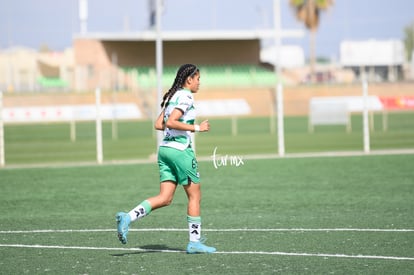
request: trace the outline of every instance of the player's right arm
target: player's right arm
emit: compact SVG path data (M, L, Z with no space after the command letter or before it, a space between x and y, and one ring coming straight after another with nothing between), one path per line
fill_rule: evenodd
M155 129L158 130L163 130L165 129L164 116L164 109L159 115L154 125Z
M197 131L202 132L209 131L210 125L208 121L208 120L203 121L200 125L196 125L184 123L180 121L181 116L183 115L183 111L181 109L175 108L172 112L168 119L165 123L165 126L169 128L170 129L174 129L178 130L195 132ZM198 129L195 128L197 127Z

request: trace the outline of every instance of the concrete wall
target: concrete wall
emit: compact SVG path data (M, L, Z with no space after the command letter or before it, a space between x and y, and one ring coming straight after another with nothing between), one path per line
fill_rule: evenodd
M309 112L309 102L312 97L335 96L362 96L362 85L341 85L309 86L305 86L287 87L284 88L284 112L286 116L306 116ZM250 105L252 112L251 116L268 116L271 112L274 102L274 93L272 89L232 89L228 90L218 89L201 89L195 96L196 100L245 99ZM4 101L4 107L45 106L87 104L94 104L95 100L95 93L89 92L90 93L32 94L5 94ZM369 95L388 96L410 96L414 95L414 83L382 83L369 85ZM102 103L135 103L144 112L143 98L138 94L131 92L122 92L115 94L107 92L102 94ZM154 90L152 96L155 104L156 95ZM154 103L151 107L155 109Z

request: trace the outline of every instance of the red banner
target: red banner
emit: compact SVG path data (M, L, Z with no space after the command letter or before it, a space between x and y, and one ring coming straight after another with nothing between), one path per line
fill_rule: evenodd
M379 97L380 100L383 105L384 109L393 110L399 110L414 109L414 96L396 96L394 97Z

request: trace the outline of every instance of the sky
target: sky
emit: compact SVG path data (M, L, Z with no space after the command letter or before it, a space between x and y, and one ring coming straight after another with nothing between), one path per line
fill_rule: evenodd
M334 5L328 10L322 12L320 23L316 38L316 55L331 58L338 58L340 44L342 40L395 39L403 40L404 36L403 28L414 23L414 0L335 0ZM72 39L73 35L80 32L80 26L78 12L78 0L0 0L0 50L14 46L23 46L37 49L46 45L53 50L59 51L72 46ZM273 0L164 0L164 8L162 20L162 30L250 30L266 28L273 28ZM87 26L88 32L119 32L127 30L136 32L148 29L149 23L148 0L88 0L88 17ZM289 0L281 0L281 20L283 29L305 30L305 36L301 38L284 38L281 43L288 45L299 45L303 48L307 57L309 52L309 35L302 23L298 21L289 5Z

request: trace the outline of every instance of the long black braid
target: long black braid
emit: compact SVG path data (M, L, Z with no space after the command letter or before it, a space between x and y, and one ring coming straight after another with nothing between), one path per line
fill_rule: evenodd
M171 87L168 91L163 97L162 103L161 104L161 108L163 108L168 105L169 102L177 90L181 89L184 84L186 80L189 76L193 76L195 73L199 72L199 70L196 65L190 64L183 64L178 70L175 79Z

